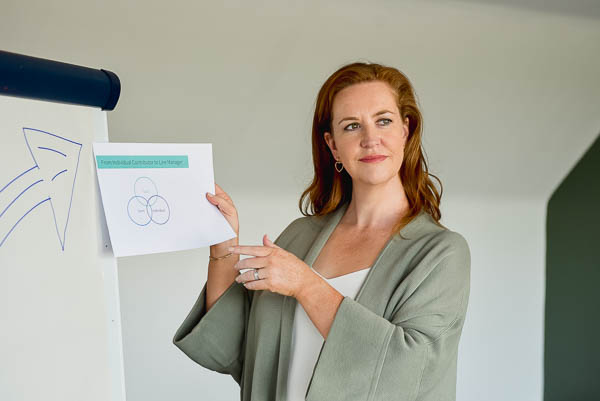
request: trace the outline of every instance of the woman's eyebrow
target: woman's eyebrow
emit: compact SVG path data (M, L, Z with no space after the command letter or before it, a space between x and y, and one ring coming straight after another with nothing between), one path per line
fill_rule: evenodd
M392 111L386 110L381 110L373 115L373 117L383 114L387 113L394 114ZM358 120L358 118L356 117L345 117L338 122L338 125L347 120Z

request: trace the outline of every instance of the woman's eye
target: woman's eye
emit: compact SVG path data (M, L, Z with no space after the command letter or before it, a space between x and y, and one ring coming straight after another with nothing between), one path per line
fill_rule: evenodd
M353 126L357 126L360 124L356 123L352 123L348 125L343 129L345 130L349 130L348 128ZM351 128L350 130L352 130Z
M350 131L354 130L360 126L360 124L355 122L348 125L343 130ZM392 120L387 118L384 118L377 121L382 124L379 124L385 126L389 125L392 121Z

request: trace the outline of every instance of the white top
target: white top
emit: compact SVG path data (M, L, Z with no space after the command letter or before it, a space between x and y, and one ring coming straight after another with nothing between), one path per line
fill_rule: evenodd
M291 344L291 351L287 385L287 401L304 401L307 389L324 340L324 338L310 319L299 301L296 306L295 311ZM344 296L355 298L371 267L369 267L354 272L329 279L325 278L314 269L312 270L321 277Z

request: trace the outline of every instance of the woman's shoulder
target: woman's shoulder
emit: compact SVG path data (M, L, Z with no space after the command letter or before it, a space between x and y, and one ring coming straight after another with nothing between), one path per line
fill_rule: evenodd
M324 224L323 219L321 219L316 216L303 216L295 219L287 225L275 241L275 244L284 248L287 248L287 246L301 235L305 238L310 238L316 236L321 230Z
M320 219L314 217L316 216L304 216L295 219L284 228L284 229L275 240L274 243L278 246L296 255L297 257L302 259L306 254L314 242L315 238L319 235L323 226Z
M460 233L442 225L437 221L426 211L422 211L412 222L408 224L406 229L402 232L404 237L416 245L425 245L427 248L446 249L453 252L469 253L469 246L465 237ZM400 237L396 236L400 241Z

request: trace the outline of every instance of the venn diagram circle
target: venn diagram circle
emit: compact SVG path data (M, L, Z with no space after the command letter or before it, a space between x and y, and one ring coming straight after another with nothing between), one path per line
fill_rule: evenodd
M156 184L148 177L139 177L134 184L134 196L129 199L127 207L128 216L133 223L140 226L145 226L152 222L161 225L165 224L169 221L170 215L170 208L165 198L158 194L158 190Z

